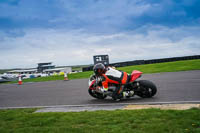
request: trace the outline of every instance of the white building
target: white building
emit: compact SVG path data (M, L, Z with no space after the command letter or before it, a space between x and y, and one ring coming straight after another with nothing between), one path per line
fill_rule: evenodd
M39 63L42 64L42 66L40 66L42 69L43 70L38 71L38 68L32 69L21 69L9 71L6 73L4 74L7 75L11 75L16 77L20 74L21 74L23 78L28 78L41 77L45 77L51 75L61 75L65 73L71 73L72 71L72 67L53 68L49 69L49 66L47 69L45 65L43 65L45 63ZM46 68L44 69L42 68Z
M23 69L25 70L21 69L19 70L15 70L9 71L6 73L11 74L35 74L37 71L37 69Z
M47 69L42 72L44 72L50 74L54 73L58 73L62 72L67 73L71 73L72 72L72 68L70 67L64 67L62 68Z

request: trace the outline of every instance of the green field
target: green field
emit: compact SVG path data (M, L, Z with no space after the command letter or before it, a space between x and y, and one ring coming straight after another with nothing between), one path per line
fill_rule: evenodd
M120 67L116 69L121 70L130 73L133 71L131 70L137 70L141 71L145 74L146 73L152 73L169 72L185 71L194 70L200 70L200 59L196 60L178 61L175 62L159 63L154 64L138 65L124 67ZM45 81L60 80L64 80L64 76L52 76L48 77L43 77L28 79L23 80L23 82L41 82ZM86 71L88 72L84 72L68 74L68 78L71 80L75 79L88 78L94 72L90 71ZM17 83L15 82L10 82L13 83Z
M3 133L39 133L105 133L140 133L200 133L200 109L191 109L182 111L153 109L133 110L122 110L110 111L78 112L54 113L34 113L35 109L22 109L4 110L0 110L0 132Z
M194 70L200 70L200 59L196 60L179 61L163 63L150 64L144 65L139 65L124 67L119 68L119 70L125 71L129 73L131 73L133 69L134 70L139 70L143 72L144 73L152 73L169 72L185 71Z

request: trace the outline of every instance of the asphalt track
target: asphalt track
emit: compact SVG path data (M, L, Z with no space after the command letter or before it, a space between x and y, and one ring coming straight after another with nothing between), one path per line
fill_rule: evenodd
M148 98L144 99L136 96L134 98L117 102L112 100L111 98L107 98L103 100L93 99L88 93L88 79L82 79L67 81L58 81L27 83L22 84L24 85L10 84L0 84L0 109L7 108L24 108L31 107L71 107L75 106L79 107L87 105L88 106L92 105L97 107L104 105L116 105L121 106L119 105L136 104L148 104L171 103L200 103L200 70L195 71L171 72L152 74L144 74L140 79L150 80L157 85L158 91L156 95L152 98ZM117 106L109 106L109 108L114 108Z

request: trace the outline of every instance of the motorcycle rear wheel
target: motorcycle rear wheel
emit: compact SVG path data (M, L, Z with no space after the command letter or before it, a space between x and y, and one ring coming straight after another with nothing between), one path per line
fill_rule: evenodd
M104 99L108 96L107 95L103 95L103 94L97 92L90 89L88 89L88 93L93 97L99 99Z
M143 98L148 98L152 97L157 93L157 89L156 85L152 82L147 80L139 80L138 83L139 81L140 89L139 87L140 91L137 95Z

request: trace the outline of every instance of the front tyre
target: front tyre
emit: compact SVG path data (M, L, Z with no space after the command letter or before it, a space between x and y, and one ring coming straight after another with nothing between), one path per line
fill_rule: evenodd
M157 89L156 85L152 82L147 80L141 80L137 81L139 82L139 90L140 90L138 94L137 95L143 98L149 98L153 96L157 93Z
M104 99L108 96L106 95L104 95L95 91L91 89L88 89L88 93L93 97L99 99Z

